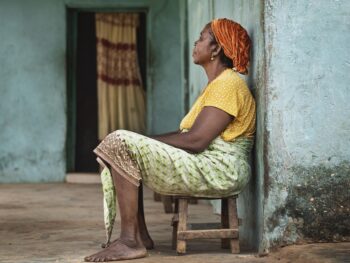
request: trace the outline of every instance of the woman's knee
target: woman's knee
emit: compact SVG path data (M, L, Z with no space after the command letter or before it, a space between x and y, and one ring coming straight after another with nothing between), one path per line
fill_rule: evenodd
M116 130L110 133L106 136L104 140L119 139L123 139L121 140L125 139L126 135L126 131L127 133L128 131L120 129Z

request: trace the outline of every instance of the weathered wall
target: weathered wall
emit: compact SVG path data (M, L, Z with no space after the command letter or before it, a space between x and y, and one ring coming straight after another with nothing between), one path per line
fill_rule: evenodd
M265 0L265 44L267 60L267 77L266 90L267 109L266 133L267 137L266 166L267 175L265 183L264 228L264 241L260 248L267 248L306 240L323 241L340 241L350 237L349 189L350 185L350 120L350 94L348 89L350 81L350 55L349 51L350 35L350 2L345 0L332 1L324 0L319 1L307 0L299 1Z
M264 1L260 0L234 0L233 3L233 13L232 18L244 26L248 32L252 41L251 59L249 73L246 78L248 85L252 91L256 101L257 109L257 129L255 139L255 145L252 158L252 175L250 183L240 196L239 210L244 216L243 220L247 222L245 234L247 239L254 249L258 250L263 238L263 202L264 194L263 190L264 166L264 151L265 115L266 111L265 106L265 70L264 37L264 26L263 21ZM218 4L215 10L222 8L223 14L227 13L227 8Z
M212 6L212 0L188 0L188 47L189 45L188 52L189 78L189 106L191 107L194 102L199 95L202 89L206 86L207 82L207 78L204 70L199 66L194 64L192 60L192 54L194 43L199 37L201 31L205 25L213 19Z
M191 55L194 41L198 38L200 32L206 23L210 22L214 18L220 18L225 17L236 21L242 24L247 30L253 41L252 59L249 76L246 79L255 96L258 101L258 114L263 116L258 119L258 143L261 144L263 122L264 106L263 100L264 76L264 45L262 17L263 15L263 1L249 0L242 0L238 1L226 0L215 1L209 0L188 0L188 7L189 57L189 101L190 106L207 83L207 78L203 69L198 66L193 64ZM262 187L263 166L261 148L256 148L260 151L255 166L252 178L250 183L240 195L238 202L238 213L243 223L240 229L240 243L242 247L253 249L257 249L262 238L262 204L263 200Z
M178 130L181 121L185 113L184 99L185 89L183 81L183 50L184 42L182 41L182 27L184 26L180 20L180 0L167 0L155 1L149 0L150 4L150 8L151 30L148 42L150 46L149 55L151 67L150 72L151 83L149 86L152 90L152 97L148 99L148 110L151 115L149 118L149 134L158 134L166 132Z
M0 33L1 37L0 46L0 59L2 64L0 68L0 115L0 182L21 182L64 181L66 167L65 163L66 115L66 7L87 8L108 8L145 7L149 10L150 27L147 32L149 48L148 58L151 62L148 71L150 96L148 96L148 103L149 133L158 133L176 129L184 113L184 94L180 54L181 53L179 1L161 0L156 1L144 0L127 1L89 0L5 0L0 2Z
M0 125L1 129L0 136L0 182L58 181L63 180L65 172L64 153L66 125L65 110L66 99L65 94L65 12L64 7L60 1L37 0L33 1L15 1L9 0L0 2L0 33L1 37L0 46L0 59L1 63L0 72Z

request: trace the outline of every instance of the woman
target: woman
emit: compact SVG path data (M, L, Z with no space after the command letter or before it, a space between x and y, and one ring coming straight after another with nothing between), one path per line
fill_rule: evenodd
M205 26L194 46L193 55L193 62L203 67L208 78L208 84L204 89L190 111L181 122L179 131L149 138L132 132L120 130L114 132L107 136L95 150L101 164L110 168L116 190L121 220L121 229L120 238L111 243L108 247L94 255L85 258L86 261L97 262L139 258L147 256L146 248L153 248L153 242L149 235L144 221L142 197L139 193L140 180L158 193L174 195L206 196L211 197L232 195L239 193L249 180L250 168L248 162L248 156L251 149L255 128L255 102L247 86L237 73L247 74L249 61L250 41L248 34L239 24L227 19L216 19Z

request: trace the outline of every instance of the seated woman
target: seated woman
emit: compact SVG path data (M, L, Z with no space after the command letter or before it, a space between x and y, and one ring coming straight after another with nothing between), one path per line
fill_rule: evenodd
M148 233L144 220L142 196L139 196L140 181L156 192L167 195L176 195L218 197L229 196L239 193L248 182L250 173L248 158L252 146L255 129L255 102L245 82L237 73L247 74L248 69L250 46L250 40L246 30L237 23L227 19L216 19L204 27L198 40L194 43L193 58L194 63L202 66L208 78L208 83L188 114L184 118L180 125L180 131L162 135L149 137L123 130L118 130L108 135L94 151L101 163L110 169L116 191L121 220L121 230L120 237L103 250L95 254L85 258L85 261L96 262L141 258L147 255L146 248L153 248L153 242Z

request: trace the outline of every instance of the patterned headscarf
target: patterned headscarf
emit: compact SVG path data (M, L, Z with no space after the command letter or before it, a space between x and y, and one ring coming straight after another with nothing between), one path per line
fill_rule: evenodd
M225 55L233 61L233 64L236 71L242 74L248 74L248 70L250 55L250 51L251 41L247 32L241 25L231 20L225 18L223 19L214 19L211 23L211 28L218 44L222 47Z

